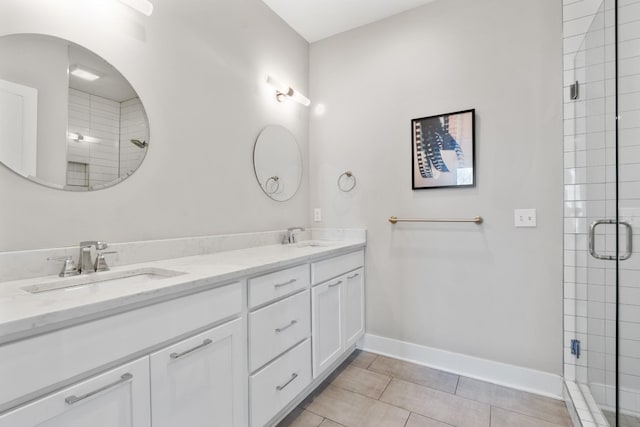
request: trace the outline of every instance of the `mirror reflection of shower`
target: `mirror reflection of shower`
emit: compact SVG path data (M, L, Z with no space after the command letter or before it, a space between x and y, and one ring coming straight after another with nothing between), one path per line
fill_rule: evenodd
M0 37L0 111L3 119L0 128L0 162L19 175L45 186L73 191L85 191L104 188L114 185L131 175L141 165L149 145L149 127L145 110L137 93L121 73L98 55L72 42L52 36L32 34L14 34Z

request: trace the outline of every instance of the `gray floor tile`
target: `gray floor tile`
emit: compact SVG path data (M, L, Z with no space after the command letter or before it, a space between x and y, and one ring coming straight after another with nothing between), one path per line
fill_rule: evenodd
M320 426L324 418L305 410L301 408L296 408L282 421L278 425L277 427L316 427Z
M377 356L376 354L360 350L355 350L349 357L347 360L348 363L352 365L360 368L367 369L373 363Z
M572 423L565 403L562 401L544 397L521 391L508 388L485 382L464 377L460 377L459 383L456 391L456 395L488 404L504 409L541 419L562 426L571 427Z
M382 356L378 356L368 369L370 370L421 385L450 393L454 393L456 389L458 379L457 375L445 372L415 364Z
M368 396L374 399L379 399L391 379L391 377L378 373L350 365L347 365L332 381L332 385L344 388L344 389Z
M436 420L459 427L488 427L490 422L490 406L486 404L429 388L417 385L409 382L393 379L379 400L406 409Z
M446 424L414 413L411 413L408 421L405 427L453 427L449 424Z
M496 407L492 407L491 412L491 427L559 427L560 424L550 423L543 420L518 413L509 411Z
M328 419L325 419L320 426L321 427L344 427L343 425L339 424Z
M399 408L335 386L330 385L312 399L306 402L306 409L316 414L333 420L347 427L404 427L405 423L409 416L409 412Z

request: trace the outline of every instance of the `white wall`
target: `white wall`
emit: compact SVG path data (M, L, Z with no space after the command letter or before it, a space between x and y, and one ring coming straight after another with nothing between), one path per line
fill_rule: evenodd
M97 53L121 71L140 95L150 122L150 147L145 161L134 175L115 187L88 193L63 192L34 184L0 166L0 251L76 245L80 240L99 239L115 242L274 229L306 223L308 216L308 110L294 103L278 104L263 82L269 73L308 94L308 44L259 0L192 0L187 3L170 0L154 0L155 12L149 19L112 0L4 0L0 6L0 35L16 33L44 33L71 40ZM302 189L291 201L282 204L268 199L259 188L252 167L252 146L260 130L270 123L283 125L293 132L301 146L305 167Z
M323 226L366 227L368 231L367 264L367 329L369 333L553 373L562 374L562 70L562 3L555 0L442 0L382 21L311 44L311 99L326 104L326 114L312 116L310 137L311 207L323 207ZM470 189L438 189L411 191L411 119L470 108L476 108L476 145L477 187ZM404 217L484 217L485 224L388 224L389 215ZM513 228L513 208L538 208L537 229ZM346 170L353 171L359 183L352 193L341 193L336 186L337 177Z

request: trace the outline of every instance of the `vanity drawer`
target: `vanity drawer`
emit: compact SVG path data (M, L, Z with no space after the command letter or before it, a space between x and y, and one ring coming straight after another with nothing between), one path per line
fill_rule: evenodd
M11 384L10 388L0 386L0 411L10 402L23 397L35 397L58 388L59 384L87 374L116 360L120 360L224 319L240 314L242 306L242 291L240 282L228 285L144 307L0 346L0 376L3 384Z
M325 281L361 267L364 265L364 250L350 253L336 257L312 263L311 266L312 285L316 285Z
M254 371L304 339L310 336L310 291L308 290L281 301L249 314L249 339L250 371Z
M149 360L147 356L93 377L0 415L0 427L66 426L75 426L82 425L96 427L151 427L149 392L150 394Z
M295 292L309 287L309 265L305 264L299 266L290 268L250 279L248 282L248 307L251 309Z
M250 377L251 427L261 427L287 405L306 387L311 383L311 350L310 339L305 341L254 375Z

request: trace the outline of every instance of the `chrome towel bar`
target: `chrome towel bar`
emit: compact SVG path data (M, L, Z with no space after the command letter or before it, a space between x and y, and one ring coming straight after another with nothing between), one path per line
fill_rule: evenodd
M443 218L421 219L403 219L392 216L387 220L392 224L395 224L399 222L430 222L461 223L472 222L477 224L481 224L483 222L483 218L479 216L472 218Z

